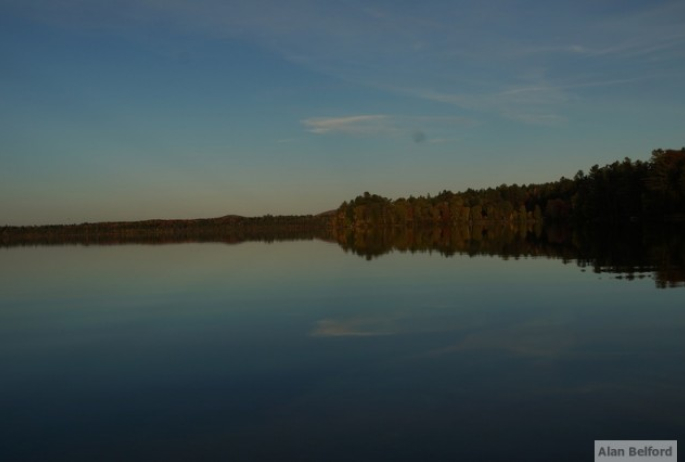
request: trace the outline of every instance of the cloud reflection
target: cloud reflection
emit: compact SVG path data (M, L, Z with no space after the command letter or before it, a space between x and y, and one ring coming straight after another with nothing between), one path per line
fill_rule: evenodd
M398 332L390 320L382 318L352 318L345 320L326 319L318 321L311 335L317 337L378 336L392 335Z

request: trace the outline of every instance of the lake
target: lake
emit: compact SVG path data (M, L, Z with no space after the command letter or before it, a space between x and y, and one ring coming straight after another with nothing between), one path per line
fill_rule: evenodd
M591 461L595 440L630 439L674 439L685 433L685 290L679 276L683 268L653 248L643 254L671 261L666 269L642 262L624 271L625 262L609 263L583 253L472 251L423 248L418 251L391 244L372 252L317 239L295 241L91 246L73 245L0 248L0 461L389 461L416 460L511 461Z

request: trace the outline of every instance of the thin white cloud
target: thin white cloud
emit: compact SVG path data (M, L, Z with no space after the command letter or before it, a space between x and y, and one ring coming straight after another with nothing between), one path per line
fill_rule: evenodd
M391 128L386 122L389 117L385 115L354 115L356 116L336 117L316 117L303 120L302 123L310 133L323 134L341 133L353 135L367 135L388 132Z
M409 116L378 114L372 115L359 115L336 117L314 117L302 120L302 124L308 132L320 135L340 134L358 136L405 136L419 143L430 139L428 133L442 133L473 125L474 121L461 117L437 116Z
M469 94L455 94L439 92L428 89L405 89L406 93L420 98L452 105L462 108L485 113L495 113L502 117L534 125L554 125L565 122L566 118L562 115L555 112L556 108L568 100L569 96L560 88L549 86L511 88L503 91L491 93Z
M650 58L664 54L675 52L681 55L685 55L685 34L675 34L670 36L654 37L636 37L625 40L619 43L596 48L587 48L583 47L582 53L590 56L605 57L612 55L621 58L630 58L645 57Z
M423 99L443 103L470 110L485 113L493 113L505 118L518 121L530 125L539 125L550 126L564 124L568 119L563 113L563 108L566 103L579 98L575 91L580 89L618 86L638 83L648 80L657 80L660 76L655 74L637 77L597 80L582 78L572 81L560 81L555 84L549 83L546 78L536 76L532 79L534 83L527 85L509 87L498 91L461 93L453 93L438 91L428 88L395 88L396 91Z

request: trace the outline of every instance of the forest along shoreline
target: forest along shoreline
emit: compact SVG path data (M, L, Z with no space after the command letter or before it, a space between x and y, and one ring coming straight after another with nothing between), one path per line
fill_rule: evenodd
M216 218L105 222L58 225L0 227L0 246L72 243L90 244L151 243L202 241L241 242L247 240L319 239L340 242L347 239L350 231L368 231L389 228L409 229L428 228L447 229L454 228L474 230L506 226L533 230L544 223L583 226L594 224L637 222L685 222L685 148L678 150L654 150L647 161L625 159L602 167L595 165L586 173L581 170L571 179L563 177L557 181L526 185L503 185L478 190L470 189L455 193L445 190L436 195L391 199L366 192L352 200L343 202L337 209L315 215L303 215L247 217L232 215Z

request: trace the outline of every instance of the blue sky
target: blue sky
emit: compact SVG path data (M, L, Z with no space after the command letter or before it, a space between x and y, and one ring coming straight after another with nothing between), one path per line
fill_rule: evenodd
M157 0L1 0L0 5L0 225L12 225L242 215L319 213L366 191L394 197L553 180L625 157L647 159L654 148L679 148L685 145L685 1L457 1Z

